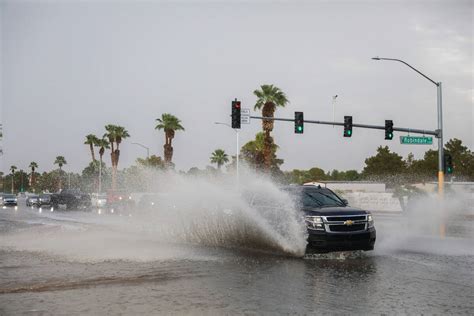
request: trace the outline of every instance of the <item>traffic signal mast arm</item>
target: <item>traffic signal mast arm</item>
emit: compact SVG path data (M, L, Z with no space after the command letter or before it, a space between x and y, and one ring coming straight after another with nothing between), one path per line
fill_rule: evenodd
M428 135L432 135L439 139L439 134L438 130L433 131L429 130L415 129L409 128L393 127L393 131L407 132L410 133ZM343 122L331 122L327 121L307 120L302 121L305 123L327 125L345 126ZM352 127L364 128L369 129L376 129L385 130L385 125L376 125L360 124L352 123ZM254 116L250 116L251 119L258 119L262 120L264 119L268 120L281 121L295 122L295 119L279 118L270 117Z

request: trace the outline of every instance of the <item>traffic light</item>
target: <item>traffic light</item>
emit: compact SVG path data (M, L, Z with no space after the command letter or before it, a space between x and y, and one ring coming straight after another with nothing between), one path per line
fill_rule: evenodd
M232 110L231 114L232 118L232 128L239 129L241 128L241 102L236 100L234 101L232 101Z
M295 112L295 127L294 132L298 134L302 134L304 131L304 123L303 112Z
M452 174L453 172L453 166L452 157L449 153L445 153L444 158L444 165L445 173L448 174Z
M352 116L344 116L344 137L351 137L352 135Z
M385 140L392 140L393 138L393 121L391 120L385 120Z

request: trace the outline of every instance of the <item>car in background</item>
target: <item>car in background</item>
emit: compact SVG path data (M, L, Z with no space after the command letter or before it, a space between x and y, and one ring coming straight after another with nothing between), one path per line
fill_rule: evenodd
M88 209L91 205L91 200L89 195L80 191L79 189L62 189L59 193L55 193L51 195L51 204L54 209L58 209L60 205L65 205L67 210L84 209Z
M307 252L319 253L323 252L360 250L367 251L374 249L376 238L376 233L373 218L370 212L349 206L347 200L343 199L329 189L318 186L288 186L282 189L291 195L296 203L297 208L301 211L305 221L308 234L308 239Z
M39 196L37 195L30 195L26 197L26 202L25 202L27 207L31 207L35 206L38 207L39 205Z
M158 204L162 198L159 194L149 193L142 195L142 196L139 201L136 208L139 211L147 210L151 210L157 208Z
M18 200L16 195L12 194L4 194L3 197L3 206L17 206L17 204Z
M97 208L104 208L107 204L107 194L103 193L92 193L91 196L91 203L92 207Z
M125 190L109 190L107 193L107 198L106 202L107 208L110 213L114 213L119 214L125 211L129 211L134 208L135 204L129 192Z
M48 206L52 206L51 195L53 194L49 193L44 193L39 195L38 203L38 207Z

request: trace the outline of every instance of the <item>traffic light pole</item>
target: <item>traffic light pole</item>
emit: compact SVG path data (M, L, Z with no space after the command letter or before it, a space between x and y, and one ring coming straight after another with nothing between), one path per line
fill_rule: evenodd
M443 134L442 111L442 83L435 81L420 71L406 62L402 60L393 58L373 57L372 60L380 60L400 62L416 72L432 83L437 86L437 108L438 128L437 132L438 144L438 194L441 201L443 200L444 194L444 155ZM440 228L440 234L444 237L446 229L444 221Z
M393 127L394 131L406 132L410 133L428 135L432 135L438 138L439 134L438 130L434 131L430 130L417 129L409 128L397 127ZM344 122L334 122L314 120L303 120L304 123L327 125L344 126ZM294 119L282 118L269 117L255 116L250 116L251 119L269 120L278 121L283 121L294 122ZM373 129L385 130L385 126L379 125L359 124L353 123L352 126L360 128Z
M441 199L444 193L444 158L443 135L442 112L442 83L435 81L420 71L403 60L392 58L377 57L373 57L372 60L392 61L399 62L405 65L419 74L432 83L437 86L437 106L438 128L437 132L438 144L438 193Z

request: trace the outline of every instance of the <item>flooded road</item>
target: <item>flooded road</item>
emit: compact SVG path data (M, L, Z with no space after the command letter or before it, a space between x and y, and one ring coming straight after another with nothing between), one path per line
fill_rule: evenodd
M303 258L273 251L249 250L195 244L163 242L151 234L124 229L123 223L132 219L81 212L39 212L35 209L21 207L16 211L12 209L0 210L0 315L22 314L35 315L62 314L156 314L160 313L195 314L310 314L314 313L365 314L471 314L474 307L474 272L473 222L471 218L461 218L450 223L447 238L441 239L437 235L408 233L403 215L375 215L378 238L375 251L364 253L340 253L312 256Z

